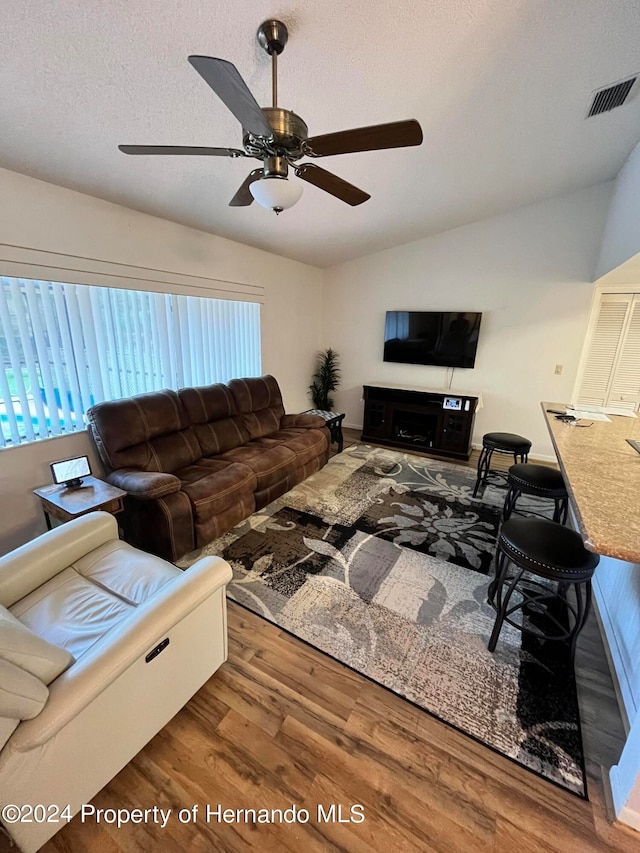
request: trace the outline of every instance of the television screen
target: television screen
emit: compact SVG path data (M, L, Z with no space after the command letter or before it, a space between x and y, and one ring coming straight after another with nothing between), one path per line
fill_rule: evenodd
M389 362L468 368L474 368L481 318L481 313L473 312L424 312L390 311L386 313L384 352L384 361Z

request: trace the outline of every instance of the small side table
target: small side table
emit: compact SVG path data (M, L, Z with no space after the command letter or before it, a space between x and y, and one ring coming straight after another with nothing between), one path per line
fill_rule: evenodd
M123 490L107 483L93 476L89 475L83 478L82 485L76 488L69 488L62 485L54 485L43 486L33 491L40 498L48 531L52 529L51 517L55 518L62 522L66 522L93 511L102 510L115 515L124 509L123 500L127 493Z
M343 441L342 422L345 417L345 413L339 413L323 410L312 409L304 412L304 414L311 414L320 416L326 421L326 425L330 432L332 441L338 443L338 453L342 452L344 440Z

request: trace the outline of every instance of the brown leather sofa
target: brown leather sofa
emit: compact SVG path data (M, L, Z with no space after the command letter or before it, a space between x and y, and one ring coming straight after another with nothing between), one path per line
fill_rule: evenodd
M165 390L95 405L87 412L88 426L106 470L106 480L128 492L121 520L128 541L147 551L173 561L193 549L205 545L324 466L328 459L330 439L323 419L312 414L285 415L280 389L272 375L177 391Z

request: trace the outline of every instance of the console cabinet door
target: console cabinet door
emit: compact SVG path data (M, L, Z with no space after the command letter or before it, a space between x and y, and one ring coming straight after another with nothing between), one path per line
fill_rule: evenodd
M441 446L443 450L462 452L466 451L467 447L468 435L467 419L464 415L452 414L443 411L443 422Z
M365 401L365 405L363 429L363 434L372 437L384 438L388 436L388 404L384 401L367 397Z

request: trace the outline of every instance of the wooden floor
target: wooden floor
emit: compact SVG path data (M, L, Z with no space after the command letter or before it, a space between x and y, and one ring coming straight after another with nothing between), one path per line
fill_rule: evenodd
M366 853L370 851L430 851L446 853L639 853L640 835L607 822L600 768L616 761L624 736L594 615L580 637L577 667L586 752L590 801L584 802L496 754L232 602L229 606L229 660L186 706L93 801L98 808L172 808L172 815L165 830L152 825L117 828L74 819L43 850L53 851L272 851ZM205 823L204 809L218 804L231 809L300 807L310 811L308 824ZM328 807L340 803L344 819L353 803L363 805L364 823L318 822L317 805ZM177 810L199 804L197 823L180 824Z

